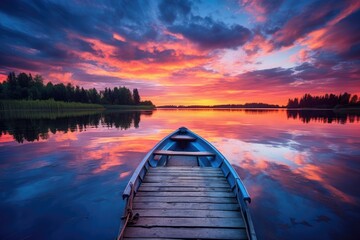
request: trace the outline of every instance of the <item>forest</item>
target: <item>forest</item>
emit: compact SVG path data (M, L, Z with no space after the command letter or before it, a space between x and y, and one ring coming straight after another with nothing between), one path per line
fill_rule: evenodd
M289 99L288 101L287 108L323 108L328 109L335 108L339 108L344 107L342 108L353 107L360 107L360 100L356 94L354 95L345 92L345 93L337 95L335 94L326 94L322 96L313 96L309 94L305 94L302 98L298 99L299 98Z
M44 78L40 75L35 75L33 78L31 74L21 73L16 76L15 72L11 72L3 83L0 83L0 100L47 100L52 99L56 101L87 103L109 105L153 105L151 101L141 101L141 98L138 89L131 90L125 87L121 87L107 88L103 91L99 91L95 88L89 89L84 89L83 87L75 86L70 83L64 84L62 83L54 84L50 81L46 84L44 84Z

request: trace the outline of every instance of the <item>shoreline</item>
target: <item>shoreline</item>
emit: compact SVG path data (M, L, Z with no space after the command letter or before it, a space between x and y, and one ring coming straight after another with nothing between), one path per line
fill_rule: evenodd
M157 108L152 105L106 105L86 103L76 102L66 102L51 100L0 100L0 112L8 111L6 112L25 111L34 112L38 111L47 112L61 112L84 111L95 111L118 110L153 110Z

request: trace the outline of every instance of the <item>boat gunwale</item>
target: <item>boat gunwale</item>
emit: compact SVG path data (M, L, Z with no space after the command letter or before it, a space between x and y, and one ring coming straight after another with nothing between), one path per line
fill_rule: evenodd
M227 161L226 157L209 142L205 139L195 133L190 130L187 130L190 132L195 135L211 147L214 152L215 150L216 155L217 155L222 158L222 163L221 161L220 166L221 168L221 164L226 164L230 172L234 177L237 186L241 192L243 200L248 202L251 203L251 198L244 184L239 176L228 160Z

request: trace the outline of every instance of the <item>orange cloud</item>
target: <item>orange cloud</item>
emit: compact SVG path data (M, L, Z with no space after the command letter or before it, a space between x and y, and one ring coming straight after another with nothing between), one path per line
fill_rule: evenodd
M356 35L346 32L347 29L343 28L341 30L334 28L338 23L356 11L360 9L360 1L349 1L346 7L333 19L328 22L324 27L317 30L312 31L305 37L299 39L299 43L307 48L307 50L312 50L325 49L337 52L342 52L347 51L351 47L351 43L356 42ZM299 59L302 59L303 52L300 52ZM303 59L307 60L308 58Z
M159 62L149 58L126 60L115 57L118 49L114 46L103 42L101 40L72 35L72 37L78 38L89 43L96 54L88 52L72 51L73 54L84 60L90 60L96 62L96 65L87 63L82 63L78 64L78 67L87 73L92 75L116 77L122 79L135 80L152 81L152 84L160 84L164 86L174 86L173 82L171 79L174 72L179 71L185 68L193 68L205 65L208 59L207 55L200 52L195 48L183 43L161 43L149 42L145 44L129 43L134 50L138 49L151 54L163 51L170 49L174 51L169 60ZM197 72L192 78L209 77L202 72ZM114 35L114 38L121 39L121 35ZM186 85L186 79L182 84ZM133 53L129 53L134 55L137 53Z
M114 39L124 42L126 42L126 39L122 36L120 34L114 33L113 36Z
M70 82L74 82L74 81L73 77L72 79L73 73L69 72L63 72L59 73L59 72L57 73L51 73L47 76L51 79L48 79L53 82L61 82L65 84Z

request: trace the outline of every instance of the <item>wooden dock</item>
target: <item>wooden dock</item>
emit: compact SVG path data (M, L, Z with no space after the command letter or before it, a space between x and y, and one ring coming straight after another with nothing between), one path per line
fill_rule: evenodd
M133 212L139 214L139 218L136 223L128 224L125 230L123 239L238 239L248 239L245 223L238 202L225 177L220 168L185 166L170 166L164 167L150 168L146 175L133 200Z

